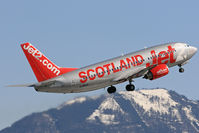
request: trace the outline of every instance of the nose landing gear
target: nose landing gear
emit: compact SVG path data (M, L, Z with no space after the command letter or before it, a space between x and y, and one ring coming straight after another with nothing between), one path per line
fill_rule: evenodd
M179 71L181 73L185 72L184 71L184 68L180 68Z
M185 71L183 67L182 69L182 65L177 65L181 68L179 68L179 72L182 73Z

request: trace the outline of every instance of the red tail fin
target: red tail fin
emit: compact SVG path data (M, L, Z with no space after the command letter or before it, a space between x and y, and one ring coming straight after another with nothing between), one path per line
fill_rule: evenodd
M29 43L23 43L25 44L21 44L21 48L23 49L24 53L25 54L30 65L36 77L39 82L55 77L60 75L77 69L78 68L61 68L57 66L53 63L38 50L32 45Z

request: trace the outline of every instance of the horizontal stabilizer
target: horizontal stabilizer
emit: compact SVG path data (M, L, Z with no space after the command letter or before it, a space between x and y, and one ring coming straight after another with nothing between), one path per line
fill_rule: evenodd
M21 84L19 85L9 85L5 87L34 87L36 85L34 84Z

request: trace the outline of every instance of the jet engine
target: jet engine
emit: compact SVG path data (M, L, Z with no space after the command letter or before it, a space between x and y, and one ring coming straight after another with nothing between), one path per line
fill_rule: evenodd
M146 79L153 80L164 76L168 74L169 73L169 69L167 65L165 64L161 64L159 65L158 65L150 70L148 72L144 77Z

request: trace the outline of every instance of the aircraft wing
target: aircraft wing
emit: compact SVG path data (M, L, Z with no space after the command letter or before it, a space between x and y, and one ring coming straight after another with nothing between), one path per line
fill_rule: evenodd
M124 82L128 80L132 80L134 78L140 77L145 75L148 71L158 65L152 65L154 66L145 67L147 66L139 67L134 69L130 69L130 70L125 72L120 76L114 79L113 81L120 83L120 82Z

